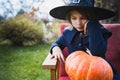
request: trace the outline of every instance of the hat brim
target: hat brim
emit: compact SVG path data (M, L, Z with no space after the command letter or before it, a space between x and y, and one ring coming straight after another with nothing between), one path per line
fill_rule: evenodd
M76 10L74 9L78 10L87 15L89 15L89 19L94 20L102 20L113 17L113 15L114 17L116 13L112 11L106 9L95 7L82 7L78 6L80 7L76 6L59 6L61 7L57 7L51 10L50 13L51 16L58 19L66 20L66 17L69 11L70 12L72 10Z

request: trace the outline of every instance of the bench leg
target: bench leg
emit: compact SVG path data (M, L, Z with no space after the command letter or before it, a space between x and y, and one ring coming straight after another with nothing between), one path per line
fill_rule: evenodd
M56 80L56 69L52 69L50 70L51 74L51 80Z

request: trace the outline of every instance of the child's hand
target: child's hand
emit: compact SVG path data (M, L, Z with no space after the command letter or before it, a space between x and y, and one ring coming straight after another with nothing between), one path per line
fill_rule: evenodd
M87 22L88 24L89 20L87 20L84 26L84 34L86 37L87 33Z
M58 46L56 46L53 48L53 52L51 56L51 59L58 59L59 61L64 63L65 61L64 55L63 54L61 50Z

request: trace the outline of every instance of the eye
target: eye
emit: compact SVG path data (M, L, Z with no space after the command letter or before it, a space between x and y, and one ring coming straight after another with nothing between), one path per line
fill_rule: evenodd
M76 20L78 18L74 17L71 17L71 20Z
M79 18L82 20L86 20L86 18Z

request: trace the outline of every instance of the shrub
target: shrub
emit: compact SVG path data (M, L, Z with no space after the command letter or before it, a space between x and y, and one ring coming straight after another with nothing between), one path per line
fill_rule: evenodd
M31 45L39 43L42 43L43 41L42 42L43 38L43 32L41 27L39 26L41 25L36 25L38 24L34 22L30 19L25 17L16 16L18 17L11 18L4 21L0 26L0 40L10 40L13 44L23 46L27 45Z

